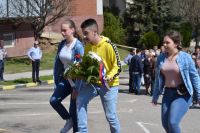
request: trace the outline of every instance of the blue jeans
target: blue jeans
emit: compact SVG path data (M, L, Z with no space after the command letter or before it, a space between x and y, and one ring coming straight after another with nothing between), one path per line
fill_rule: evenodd
M0 60L0 77L3 81L4 77L3 79L4 66L4 59L2 60Z
M165 89L164 95L162 101L162 124L164 128L167 133L181 133L179 126L179 124L181 120L188 110L190 106L192 100L192 96L188 93L187 93L184 95L179 95L177 92L177 90L173 90Z
M71 97L70 101L70 105L69 112L65 109L65 107L61 104L62 100L66 98L68 95L72 94L73 90L72 86L71 88L69 81L68 83L68 80L62 79L60 83L59 83L52 96L50 100L50 103L51 105L64 120L71 118L72 118L73 122L73 132L77 132L78 131L77 128L77 124L76 107L76 99L72 99Z
M141 85L140 82L141 84L141 73L137 73L139 74L133 74L133 86L135 93L140 93L140 89ZM137 86L137 91L136 89Z
M100 96L104 110L106 117L107 121L109 122L110 126L111 133L120 133L120 127L118 119L116 112L116 106L118 94L118 90L119 86L114 86L110 87L112 91L108 91L103 88L103 86L95 83L89 83L85 85L80 92L77 98L77 116L78 128L79 132L84 133L88 133L87 124L87 104L95 97L99 95L101 95Z

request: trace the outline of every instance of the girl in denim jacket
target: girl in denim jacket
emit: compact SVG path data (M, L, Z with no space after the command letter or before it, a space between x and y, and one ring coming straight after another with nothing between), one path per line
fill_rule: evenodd
M74 61L76 61L80 62L82 60L77 60L74 56L79 55L83 56L84 54L84 47L81 41L83 41L82 37L78 30L75 26L74 22L71 20L65 20L61 25L61 32L65 40L61 41L58 46L58 50L57 54L55 58L53 75L54 77L54 84L55 90L50 100L51 105L64 120L66 120L66 123L64 127L60 132L60 133L64 133L68 132L73 126L73 132L78 132L77 128L76 107L76 97L77 97L80 86L77 87L77 80L74 80L76 86L74 89L71 87L69 81L64 78L60 76L65 70L68 64L68 62L70 62L74 63ZM70 102L69 113L65 108L62 104L61 105L62 100L66 98L66 97L71 94L71 98Z
M153 98L152 102L153 106L157 106L157 101L160 93L162 93L164 87L166 88L165 89L162 101L162 124L164 128L167 133L181 133L180 129L179 124L181 120L188 110L191 103L193 93L193 89L192 84L197 91L198 101L200 101L200 80L198 75L194 64L192 59L190 55L184 52L180 51L183 47L179 46L181 41L181 35L176 31L169 31L165 34L163 44L166 52L161 54L157 59L156 63L157 67L154 87Z

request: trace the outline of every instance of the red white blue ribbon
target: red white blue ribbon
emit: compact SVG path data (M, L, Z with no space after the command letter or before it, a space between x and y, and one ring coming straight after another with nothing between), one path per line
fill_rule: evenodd
M101 62L99 76L102 86L108 91L111 91L110 87L108 85L104 80L106 77L106 70L104 66L103 62Z

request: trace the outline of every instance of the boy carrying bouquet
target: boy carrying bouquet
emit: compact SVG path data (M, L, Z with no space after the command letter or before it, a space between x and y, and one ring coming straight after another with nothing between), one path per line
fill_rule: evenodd
M83 22L81 26L83 34L83 36L88 43L85 47L84 51L84 55L86 55L91 51L98 54L102 59L106 70L106 78L104 78L104 80L109 86L111 91L106 90L103 86L100 81L92 82L90 82L84 86L77 97L77 113L78 131L82 133L86 133L88 132L87 127L87 104L95 97L99 95L101 99L107 120L109 122L110 128L111 133L120 133L120 127L118 119L116 112L116 106L118 94L119 84L119 80L118 76L122 70L121 71L121 67L120 58L116 47L111 41L110 43L109 39L103 36L99 36L98 31L98 27L97 22L93 19L88 19Z

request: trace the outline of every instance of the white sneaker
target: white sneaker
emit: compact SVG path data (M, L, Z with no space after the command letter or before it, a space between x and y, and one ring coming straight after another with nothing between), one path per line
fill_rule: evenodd
M60 132L61 133L67 133L73 126L73 122L71 118L67 120L66 119L66 123L64 127Z

